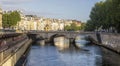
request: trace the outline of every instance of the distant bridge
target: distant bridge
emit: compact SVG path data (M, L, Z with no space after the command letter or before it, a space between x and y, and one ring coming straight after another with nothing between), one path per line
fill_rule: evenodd
M40 37L45 38L50 38L55 35L64 35L68 38L74 38L79 35L86 35L95 36L95 33L93 32L82 32L68 31L29 31L31 32L27 32L29 33L27 34L36 35L36 38Z

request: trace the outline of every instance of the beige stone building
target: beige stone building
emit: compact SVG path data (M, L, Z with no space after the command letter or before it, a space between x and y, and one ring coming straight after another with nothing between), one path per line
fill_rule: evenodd
M17 26L16 26L18 30L22 30L22 31L26 30L30 31L28 30L32 30L35 31L33 30L47 31L57 31L62 30L60 31L64 30L64 27L68 25L69 26L73 23L74 23L78 26L81 26L81 22L80 22L76 20L71 20L57 19L50 18L38 17L34 15L24 15L23 13L19 13L21 14L21 20L22 21L18 22Z
M71 21L77 25L75 26L81 26L82 22L81 24L81 21L73 20Z
M2 29L2 9L0 7L0 29Z

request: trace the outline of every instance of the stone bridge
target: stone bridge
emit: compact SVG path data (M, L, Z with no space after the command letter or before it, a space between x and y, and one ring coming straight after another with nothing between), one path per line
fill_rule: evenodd
M44 31L33 31L35 32L32 31L27 33L35 36L33 37L40 38L38 37L47 38L51 38L52 36L59 35L63 35L67 37L68 38L74 38L79 35L88 35L93 36L96 40L95 35L95 33L93 32L82 32L68 31L46 31L48 32Z
M94 41L95 44L96 42L96 44L107 48L116 52L120 53L120 47L119 49L120 45L120 35L119 34L105 33L98 33L98 34L94 32L80 32L66 31L53 31L55 32L51 31L47 31L49 32L43 31L36 31L32 32L28 32L28 35L31 35L32 38L38 38L42 37L44 39L51 39L51 37L54 37L56 35L65 35L66 37L70 39L74 39L76 36L81 35L87 35L91 37Z

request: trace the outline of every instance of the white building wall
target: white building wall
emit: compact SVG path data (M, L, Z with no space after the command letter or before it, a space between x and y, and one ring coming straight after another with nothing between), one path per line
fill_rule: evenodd
M64 23L60 23L60 30L64 30Z
M34 30L37 30L37 23L38 22L34 21Z

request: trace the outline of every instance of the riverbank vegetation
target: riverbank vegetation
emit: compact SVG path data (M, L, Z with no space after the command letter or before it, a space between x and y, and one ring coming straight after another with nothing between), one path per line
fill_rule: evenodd
M87 21L85 28L86 31L92 31L101 29L108 30L112 29L113 30L117 30L115 31L120 32L120 0L104 0L106 1L102 1L95 4L91 11L90 16L90 20Z

